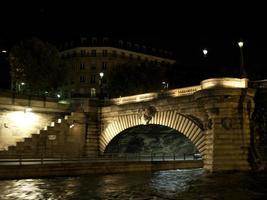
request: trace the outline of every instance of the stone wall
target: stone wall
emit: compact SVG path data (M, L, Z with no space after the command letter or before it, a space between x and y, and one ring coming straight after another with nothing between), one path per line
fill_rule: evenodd
M206 124L205 138L206 150L205 155L203 159L205 168L211 171L238 170L249 170L251 167L249 162L250 138L250 120L254 107L253 100L254 94L254 90L250 89L226 88L218 88L212 89L198 91L195 95L195 98L200 106L203 107L208 116L208 120Z

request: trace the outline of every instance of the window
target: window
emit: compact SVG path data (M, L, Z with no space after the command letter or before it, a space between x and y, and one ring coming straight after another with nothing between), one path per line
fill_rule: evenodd
M103 40L103 44L107 44L109 39L108 37L104 37Z
M115 57L117 57L117 51L113 50L112 52L112 56Z
M97 37L93 37L92 40L92 45L96 45L97 43Z
M105 70L107 69L107 64L108 63L104 62L102 64L102 69Z
M93 75L91 77L90 83L95 83L95 77L97 76Z
M86 50L81 50L81 56L85 56L86 54Z
M130 48L132 47L132 43L131 42L127 42L127 47Z
M87 42L87 38L85 37L84 37L79 38L81 39L81 44L85 44Z
M80 70L84 70L85 69L85 65L86 64L82 63L80 65Z
M91 88L91 97L96 97L96 89L95 88Z
M123 41L121 40L118 41L120 47L123 47Z
M125 53L123 51L121 54L122 59L123 58L125 58Z
M107 50L103 50L102 53L103 56L106 57L108 53L108 51Z
M92 57L96 57L96 50L91 50L91 55Z
M96 64L92 64L91 66L91 70L96 70Z
M83 83L85 82L85 77L84 76L80 76L80 82Z

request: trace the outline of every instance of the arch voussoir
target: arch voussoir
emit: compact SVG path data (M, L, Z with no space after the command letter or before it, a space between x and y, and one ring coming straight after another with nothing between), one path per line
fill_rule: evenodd
M176 130L184 135L191 140L194 145L196 146L199 151L203 149L203 142L199 142L204 140L204 136L203 131L199 125L189 118L172 110L167 111L163 111L157 112L150 122L149 124L152 124L166 126ZM125 115L121 116L116 120L108 124L106 128L101 132L100 139L100 152L104 152L107 146L111 141L115 137L121 132L129 128L143 124L141 120L139 115L135 114L130 115Z

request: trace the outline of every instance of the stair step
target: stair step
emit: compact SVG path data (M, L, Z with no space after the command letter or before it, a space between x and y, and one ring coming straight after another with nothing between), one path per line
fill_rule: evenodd
M31 137L34 138L39 138L40 134L32 134Z
M16 146L8 146L8 151L12 151L11 152L16 150Z
M24 138L24 143L31 143L32 142L32 138Z

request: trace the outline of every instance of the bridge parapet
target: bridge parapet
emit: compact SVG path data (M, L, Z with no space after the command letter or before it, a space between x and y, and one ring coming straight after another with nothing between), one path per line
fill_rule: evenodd
M135 95L123 97L111 99L111 103L114 104L119 105L133 103L150 101L156 99L163 97L171 97L188 96L193 94L197 91L201 89L201 88L200 84L199 86L194 86L181 88L175 89L159 92L148 93L137 95Z
M244 78L241 79L237 78L224 77L222 78L215 78L203 80L201 83L201 89L208 89L216 87L217 88L247 88L248 86L248 79Z
M40 98L28 96L18 96L11 93L0 93L0 107L6 108L19 109L26 107L30 107L34 110L54 111L59 112L65 112L70 110L71 105L66 103L67 102L60 103L57 99L51 98Z

